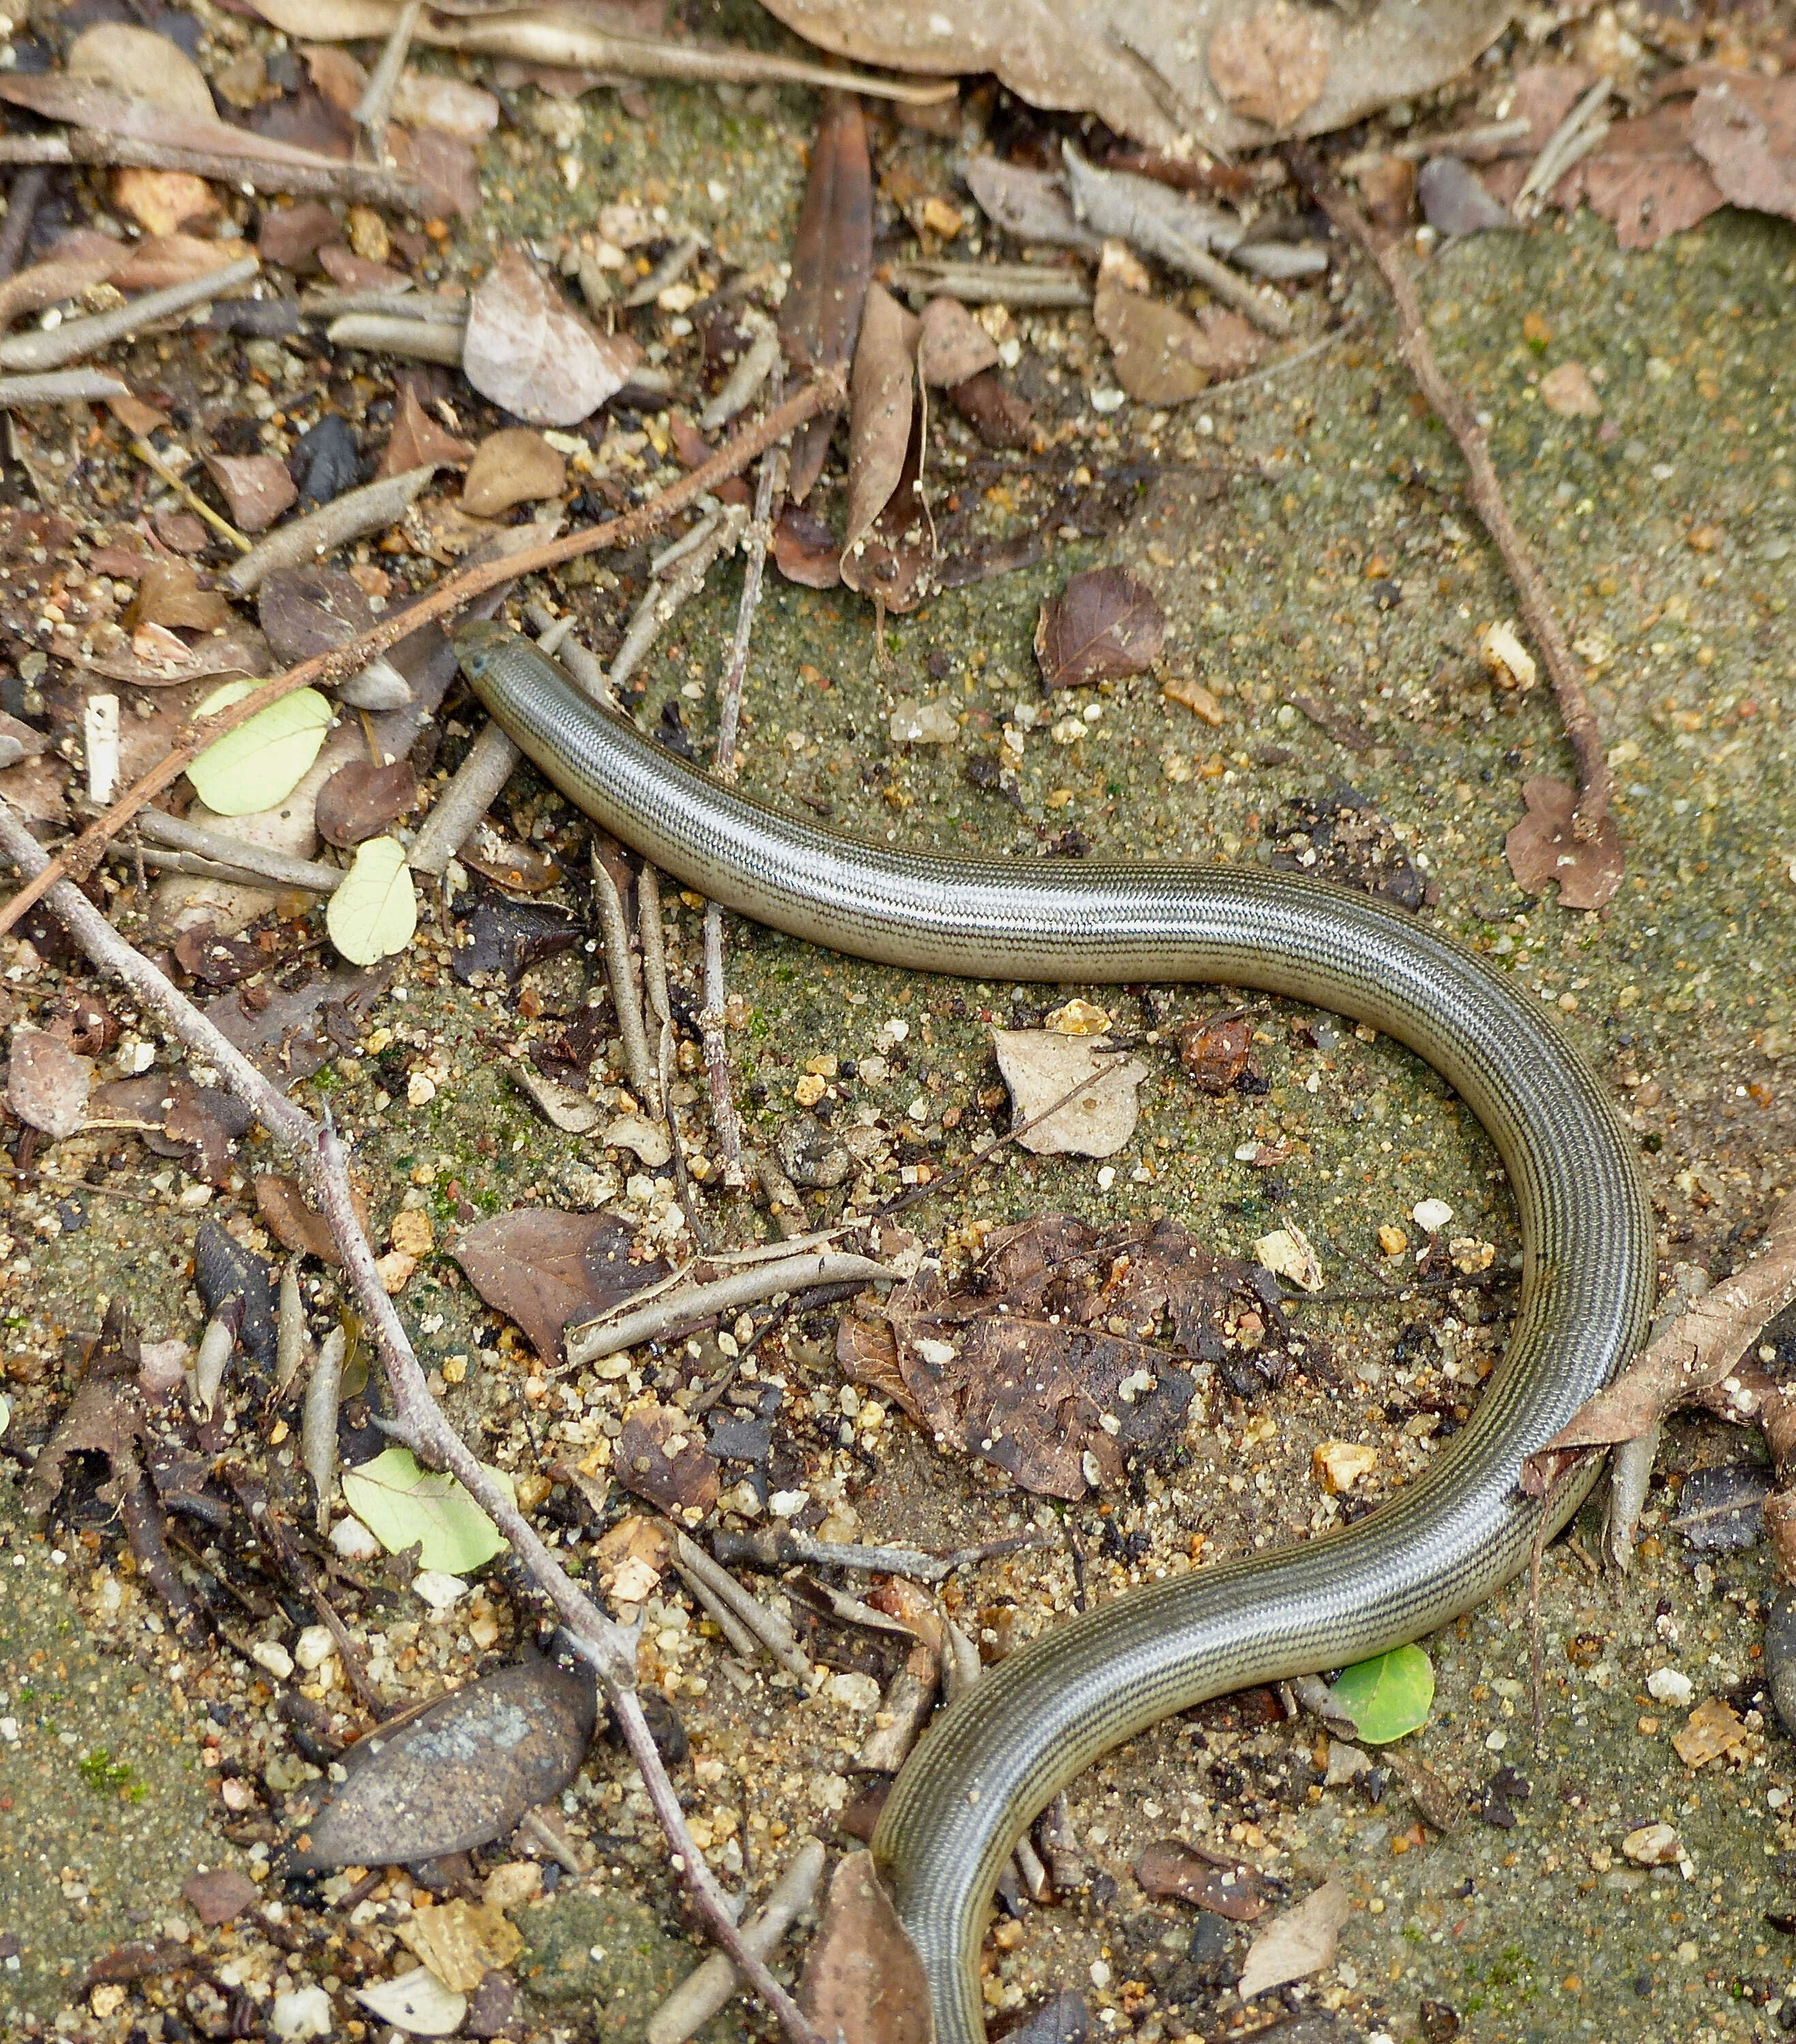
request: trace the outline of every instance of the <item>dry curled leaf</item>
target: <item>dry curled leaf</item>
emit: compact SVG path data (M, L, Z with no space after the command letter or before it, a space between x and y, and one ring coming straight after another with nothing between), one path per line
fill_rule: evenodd
M1330 1880L1312 1892L1305 1900L1275 1919L1251 1944L1238 1988L1243 2002L1323 1969L1333 1962L1340 1932L1352 1909L1347 1891L1340 1882Z
M1706 83L1698 94L1690 110L1690 140L1729 203L1787 218L1796 218L1796 76L1767 80L1748 74Z
M829 590L841 584L840 547L826 521L807 505L788 503L783 509L775 528L771 548L777 567L787 580L812 588Z
M72 1135L83 1125L93 1081L94 1061L73 1051L57 1036L22 1024L15 1028L11 1039L7 1102L13 1113L21 1121L56 1141Z
M921 595L936 554L934 528L921 486L926 436L926 398L916 380L915 355L921 324L876 284L868 290L852 375L848 530L840 562L841 580L859 594L879 598L889 611L906 611Z
M1053 690L1123 678L1147 670L1162 648L1166 618L1152 592L1125 568L1111 566L1081 572L1071 578L1059 595L1043 603L1033 644L1045 686Z
M470 463L463 486L462 507L472 517L495 518L521 503L560 499L566 479L566 460L538 433L526 428L507 428L490 435L479 444Z
M376 480L405 473L426 465L460 467L470 462L475 452L474 444L452 433L425 409L417 394L415 378L403 378L394 409L393 427L377 473Z
M1244 319L1217 305L1206 306L1199 321L1139 290L1128 289L1102 271L1093 303L1093 322L1110 347L1117 381L1125 393L1137 402L1167 406L1186 402L1220 376L1239 375L1260 359L1266 344Z
M864 121L857 96L832 93L825 97L822 117L812 148L808 179L793 250L791 284L780 307L778 333L786 361L795 369L815 375L846 368L854 354L871 271L872 185ZM821 473L833 430L833 417L827 413L801 427L793 440L787 486L792 501L802 504Z
M383 1865L471 1850L506 1833L535 1804L559 1796L579 1770L591 1739L596 1719L596 1693L590 1671L563 1669L549 1660L532 1659L481 1677L389 1730L376 1729L345 1754L348 1776L310 1823L288 1858L296 1871L313 1871L344 1865Z
M579 316L520 248L502 247L472 295L463 344L463 367L470 383L490 401L533 424L563 426L580 423L622 387L641 354L636 344L624 336L601 336Z
M633 1232L621 1219L603 1214L567 1214L548 1209L522 1209L481 1222L461 1235L453 1251L457 1262L488 1306L516 1320L539 1354L550 1364L562 1362L561 1330L571 1318L588 1320L667 1274L662 1261L633 1262Z
M1549 882L1558 882L1562 906L1587 910L1602 908L1619 889L1625 868L1625 855L1618 826L1612 815L1606 816L1592 838L1579 840L1571 832L1577 791L1567 784L1548 776L1534 776L1524 783L1522 792L1528 814L1509 830L1505 841L1506 855L1517 882L1530 893L1542 894Z
M1594 210L1615 224L1617 242L1625 249L1646 249L1695 225L1726 202L1725 195L1691 144L1692 104L1681 100L1662 105L1643 116L1613 124L1598 149L1582 162L1558 190L1562 204L1580 191Z
M879 1880L872 1854L861 1850L847 1855L838 1865L831 1881L819 1928L806 1957L798 2000L813 2026L833 2044L931 2044L933 2032L928 1983L920 1959Z

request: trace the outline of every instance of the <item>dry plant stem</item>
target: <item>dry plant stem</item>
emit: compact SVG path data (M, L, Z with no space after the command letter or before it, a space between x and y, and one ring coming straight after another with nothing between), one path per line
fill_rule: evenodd
M677 1794L660 1759L634 1685L613 1696L613 1708L625 1742L640 1771L652 1805L676 1854L675 1865L692 1892L716 1942L775 2015L794 2044L824 2044L821 2038L761 1959L748 1947L729 1913L728 1902L691 1838Z
M734 1969L721 1954L713 1954L684 1980L650 2015L645 2033L647 2044L683 2044L725 2005L740 1985ZM744 1943L763 1959L771 1954L794 1920L810 1905L818 1885L826 1857L821 1842L808 1837L801 1842L798 1851L760 1909L740 1926Z
M1518 117L1507 120L1448 131L1399 143L1390 152L1400 159L1419 163L1439 154L1452 153L1469 160L1479 159L1480 154L1500 150L1510 143L1528 138L1533 125L1526 117Z
M241 840L225 832L198 825L152 808L142 812L137 821L143 836L155 843L236 866L277 884L317 893L331 893L343 878L343 869L322 861L304 859Z
M729 507L713 519L704 521L680 548L669 550L671 557L656 565L655 577L633 615L610 668L610 686L613 691L621 688L640 663L667 623L702 590L710 566L735 544L744 518L737 507Z
M610 1320L569 1328L564 1340L568 1365L582 1367L643 1343L686 1331L717 1315L762 1302L780 1293L836 1284L896 1281L898 1274L883 1265L860 1256L825 1251L750 1266L729 1277L663 1297L651 1306L636 1308Z
M594 903L600 922L607 973L631 1088L640 1101L653 1103L658 1091L656 1075L644 1028L640 993L632 958L629 928L621 899L594 840L590 862Z
M1524 621L1543 655L1578 769L1579 798L1572 823L1573 836L1582 841L1593 837L1608 813L1613 785L1597 720L1533 550L1513 522L1490 456L1486 437L1463 398L1440 369L1432 349L1414 280L1395 241L1382 238L1309 151L1292 146L1283 152L1294 173L1341 231L1373 260L1390 293L1398 313L1400 353L1433 410L1455 437L1467 467L1469 499L1501 556L1517 594Z
M204 275L146 293L113 309L65 322L55 328L17 333L0 340L0 368L41 372L65 367L129 336L138 334L158 321L178 315L252 280L260 270L260 259L252 254Z
M327 338L333 348L356 350L452 367L459 366L463 357L464 315L460 323L391 313L352 312L335 318L327 330Z
M175 780L199 752L272 703L302 687L343 680L410 634L505 583L594 551L635 544L666 520L750 464L762 451L819 412L840 405L844 395L840 378L833 375L816 378L788 401L736 434L711 459L648 503L601 524L489 561L445 578L420 601L387 615L350 641L299 663L249 696L195 728L82 834L75 843L40 870L0 909L1 935L59 879L91 871L107 842Z
M422 0L404 0L375 66L354 110L352 120L364 130L377 159L384 158L387 130L394 95L413 39L422 10Z
M638 928L643 960L644 994L649 1016L664 1028L671 1020L658 870L645 862L639 873L637 886Z
M191 510L240 552L246 554L252 550L252 543L194 492L179 472L167 464L151 444L144 436L133 435L129 441L133 454L181 498Z
M87 164L139 167L187 172L206 179L261 192L330 198L377 206L425 217L437 209L429 192L389 170L321 159L315 163L278 162L217 152L180 148L96 130L71 129L62 134L27 136L0 135L0 163L56 166Z
M813 1679L813 1670L786 1621L750 1593L676 1527L671 1527L675 1562L683 1574L702 1582L729 1608L776 1661L808 1687Z
M668 1133L677 1193L697 1257L703 1258L710 1249L708 1234L695 1201L686 1162L683 1139L671 1100L675 1053L675 1032L671 1020L660 1024L658 1053L657 1093L660 1111Z
M238 861L223 861L174 848L163 848L134 841L129 843L114 843L106 848L109 857L159 872L177 873L235 886L267 889L270 885L297 886L309 893L329 894L344 878L340 870L333 870L333 877L328 885L321 886L317 882L272 882L267 874Z
M87 368L29 375L0 377L0 406L82 402L100 402L113 398L130 396L129 386L107 372Z
M956 1570L1046 1544L1038 1534L1015 1535L942 1554L901 1546L825 1542L783 1525L757 1531L717 1535L720 1560L743 1561L760 1567L776 1568L804 1563L866 1573L898 1574L933 1584Z
M768 1151L758 1151L752 1158L755 1176L767 1201L770 1216L780 1234L790 1243L802 1239L807 1233L806 1218L801 1197L775 1157Z
M752 1664L760 1649L760 1643L725 1602L699 1577L683 1568L679 1571L689 1589L719 1627L733 1651L745 1662Z
M412 870L440 879L449 863L502 790L521 754L496 724L484 725L448 786L436 800L408 857Z
M4 225L0 228L0 281L16 273L25 253L37 210L48 186L48 172L42 167L31 167L20 170L10 182Z
M707 902L704 918L704 978L705 1005L699 1017L713 1128L725 1185L736 1189L745 1184L740 1121L734 1108L725 1028L725 1004L722 912L717 902Z
M439 464L432 462L341 494L310 513L283 524L256 544L219 578L222 586L231 596L244 597L254 593L272 572L291 566L308 563L340 545L387 528L399 518L428 485Z
M821 2044L815 2032L764 1965L744 1947L724 1898L694 1846L636 1698L635 1637L607 1618L567 1575L504 1490L494 1482L437 1408L415 1353L381 1280L356 1211L342 1148L335 1132L298 1108L145 958L127 943L71 882L51 882L47 904L95 966L116 977L160 1022L219 1073L229 1090L255 1110L263 1127L292 1154L306 1178L341 1256L344 1274L381 1354L396 1403L395 1431L423 1458L455 1475L510 1543L514 1554L558 1609L578 1645L603 1681L658 1816L679 1858L679 1866L713 1937L775 2013L794 2044ZM50 864L16 812L0 801L0 850L24 872L42 879Z

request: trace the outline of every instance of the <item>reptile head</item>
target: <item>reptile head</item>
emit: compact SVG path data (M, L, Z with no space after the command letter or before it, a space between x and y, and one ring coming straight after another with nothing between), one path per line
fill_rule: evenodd
M517 636L510 628L495 620L475 620L463 625L454 635L453 644L459 663L468 682L477 686L497 656L514 642Z

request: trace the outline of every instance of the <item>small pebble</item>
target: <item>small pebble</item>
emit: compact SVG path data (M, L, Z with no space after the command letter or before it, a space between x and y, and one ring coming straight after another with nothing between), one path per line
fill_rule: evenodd
M1689 1707L1694 1695L1694 1688L1689 1678L1676 1669L1667 1666L1652 1670L1648 1677L1646 1685L1649 1693L1656 1700L1679 1708Z
M1453 1218L1453 1208L1445 1202L1436 1197L1418 1201L1412 1209L1412 1219L1428 1234L1435 1234L1445 1227Z

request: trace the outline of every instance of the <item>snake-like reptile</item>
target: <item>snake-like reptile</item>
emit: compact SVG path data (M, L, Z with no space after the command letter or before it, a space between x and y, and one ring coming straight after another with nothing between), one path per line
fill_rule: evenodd
M1536 1001L1458 944L1370 897L1283 873L1217 866L1023 861L887 850L803 821L713 782L593 703L541 651L498 624L478 624L458 636L460 661L479 700L548 779L594 820L679 880L753 920L839 951L903 968L993 979L1086 983L1213 981L1297 998L1367 1022L1409 1045L1457 1089L1497 1144L1514 1192L1525 1266L1513 1336L1470 1422L1418 1480L1363 1521L1327 1535L1159 1581L1052 1628L1002 1662L936 1721L897 1780L873 1843L929 1978L938 2044L981 2044L980 1942L994 1880L1018 1836L1056 1792L1106 1750L1167 1716L1231 1689L1347 1665L1423 1635L1484 1600L1521 1569L1543 1511L1518 1493L1519 1466L1629 1359L1644 1332L1654 1284L1654 1231L1628 1139L1599 1084ZM1563 1524L1589 1488L1587 1477L1554 1498L1552 1523Z

